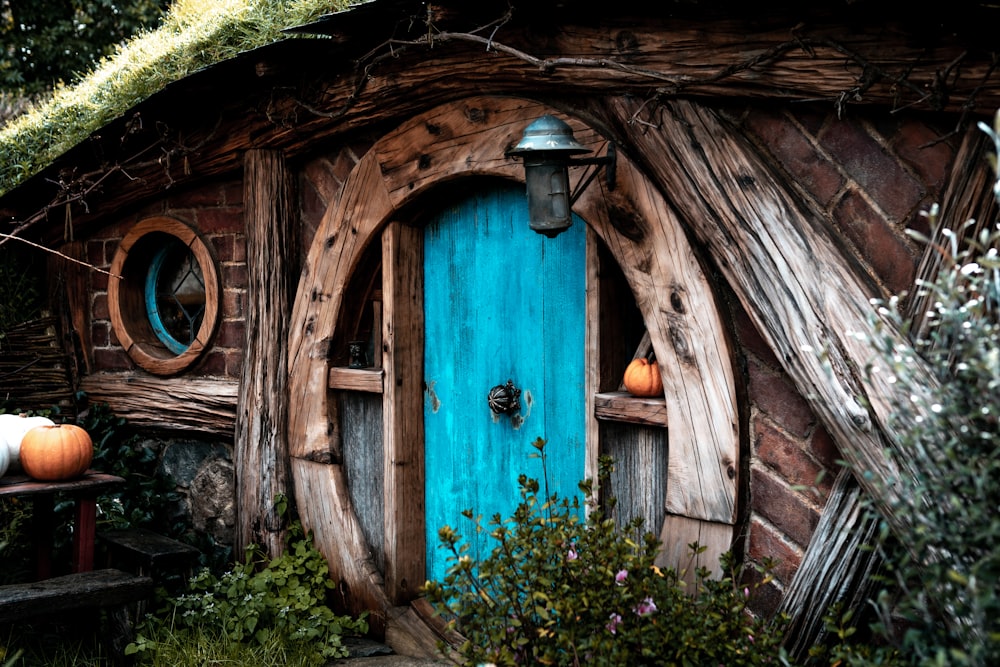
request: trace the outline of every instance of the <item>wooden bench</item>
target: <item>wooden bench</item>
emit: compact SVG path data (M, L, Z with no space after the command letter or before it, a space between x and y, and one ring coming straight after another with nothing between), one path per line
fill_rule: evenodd
M150 576L158 580L163 573L172 571L187 577L200 552L194 547L151 531L139 528L104 531L97 536L108 548L109 564L142 575Z
M76 573L24 584L0 585L0 623L16 622L44 616L49 617L63 612L93 608L107 608L109 628L107 632L109 652L117 664L127 664L123 650L132 639L132 626L127 609L128 604L146 600L153 593L153 581L149 577L136 575L113 569L104 569Z

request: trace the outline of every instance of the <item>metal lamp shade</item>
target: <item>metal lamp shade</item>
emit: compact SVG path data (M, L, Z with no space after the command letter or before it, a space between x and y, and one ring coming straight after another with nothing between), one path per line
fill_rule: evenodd
M532 230L551 238L569 228L572 223L572 216L568 178L568 165L571 156L590 151L575 141L572 130L568 124L550 115L544 115L526 128L522 139L508 155L521 157L524 161L525 177L529 210L529 225Z

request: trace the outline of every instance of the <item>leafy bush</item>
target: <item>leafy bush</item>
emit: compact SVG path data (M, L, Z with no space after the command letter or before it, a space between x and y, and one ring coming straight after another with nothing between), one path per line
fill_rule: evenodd
M660 545L651 533L640 534L642 522L634 521L619 532L613 520L595 504L590 481L580 485L590 512L582 519L580 498L539 497L539 481L520 476L522 501L508 520L495 514L488 527L496 545L489 556L477 563L468 555L469 545L449 526L439 529L441 545L451 553L444 582L427 582L423 590L432 604L467 640L458 650L466 663L570 665L724 665L731 666L776 664L781 624L772 625L747 613L752 590L740 586L740 569L727 558L722 562L727 576L715 581L704 568L692 573L690 591L680 572L654 564ZM486 530L468 509L463 514L474 523L477 533ZM544 470L544 439L534 441Z
M327 659L347 656L347 651L342 642L342 635L364 634L368 629L365 620L336 615L327 605L327 595L333 584L326 562L297 521L291 524L286 553L266 563L258 546L249 546L246 560L218 578L205 569L190 581L190 592L171 600L160 614L147 618L135 642L126 652L140 655L143 661L156 661L162 665L162 654L181 651L185 645L209 644L215 646L249 646L257 649L277 644L292 648L305 664L321 664Z
M901 473L888 497L892 511L910 519L907 529L885 546L893 587L879 598L883 619L899 618L896 629L887 625L888 634L915 665L1000 665L1000 452L1000 326L997 321L1000 310L1000 228L993 227L968 240L949 232L945 246L939 249L944 260L936 281L919 286L930 295L927 333L915 339L915 349L933 372L931 380L914 371L913 359L894 345L890 336L876 337L870 342L877 355L871 372L889 373L891 380L905 389L893 407L893 425L898 446L886 453ZM908 326L896 298L880 305L883 316L902 331ZM984 127L1000 148L1000 113L996 130ZM994 191L1000 202L1000 178Z

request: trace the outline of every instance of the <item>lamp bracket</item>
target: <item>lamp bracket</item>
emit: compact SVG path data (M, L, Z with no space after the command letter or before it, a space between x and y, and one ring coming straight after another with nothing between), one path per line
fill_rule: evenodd
M605 166L605 184L609 191L615 190L616 174L617 150L614 143L609 143L605 156L601 157L567 159L567 166L595 166L596 168L589 172L584 179L579 182L570 198L570 205L572 206L597 175L601 166Z

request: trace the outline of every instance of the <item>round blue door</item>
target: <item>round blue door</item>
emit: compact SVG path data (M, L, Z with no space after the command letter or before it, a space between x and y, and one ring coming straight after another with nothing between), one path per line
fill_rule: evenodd
M577 217L569 230L550 240L529 229L524 187L505 183L459 199L430 219L424 241L425 365L425 437L427 577L442 580L449 555L439 547L438 530L448 524L469 541L472 557L482 558L493 545L485 533L477 540L473 525L460 515L466 508L483 517L484 528L495 513L508 518L520 500L518 478L522 473L542 481L542 466L531 443L540 436L546 440L548 490L565 495L575 494L584 470L585 431L584 359L585 319L585 224ZM519 392L519 408L510 413L493 411L487 399L492 388L506 386L509 380ZM498 390L494 396L502 400L507 392Z

